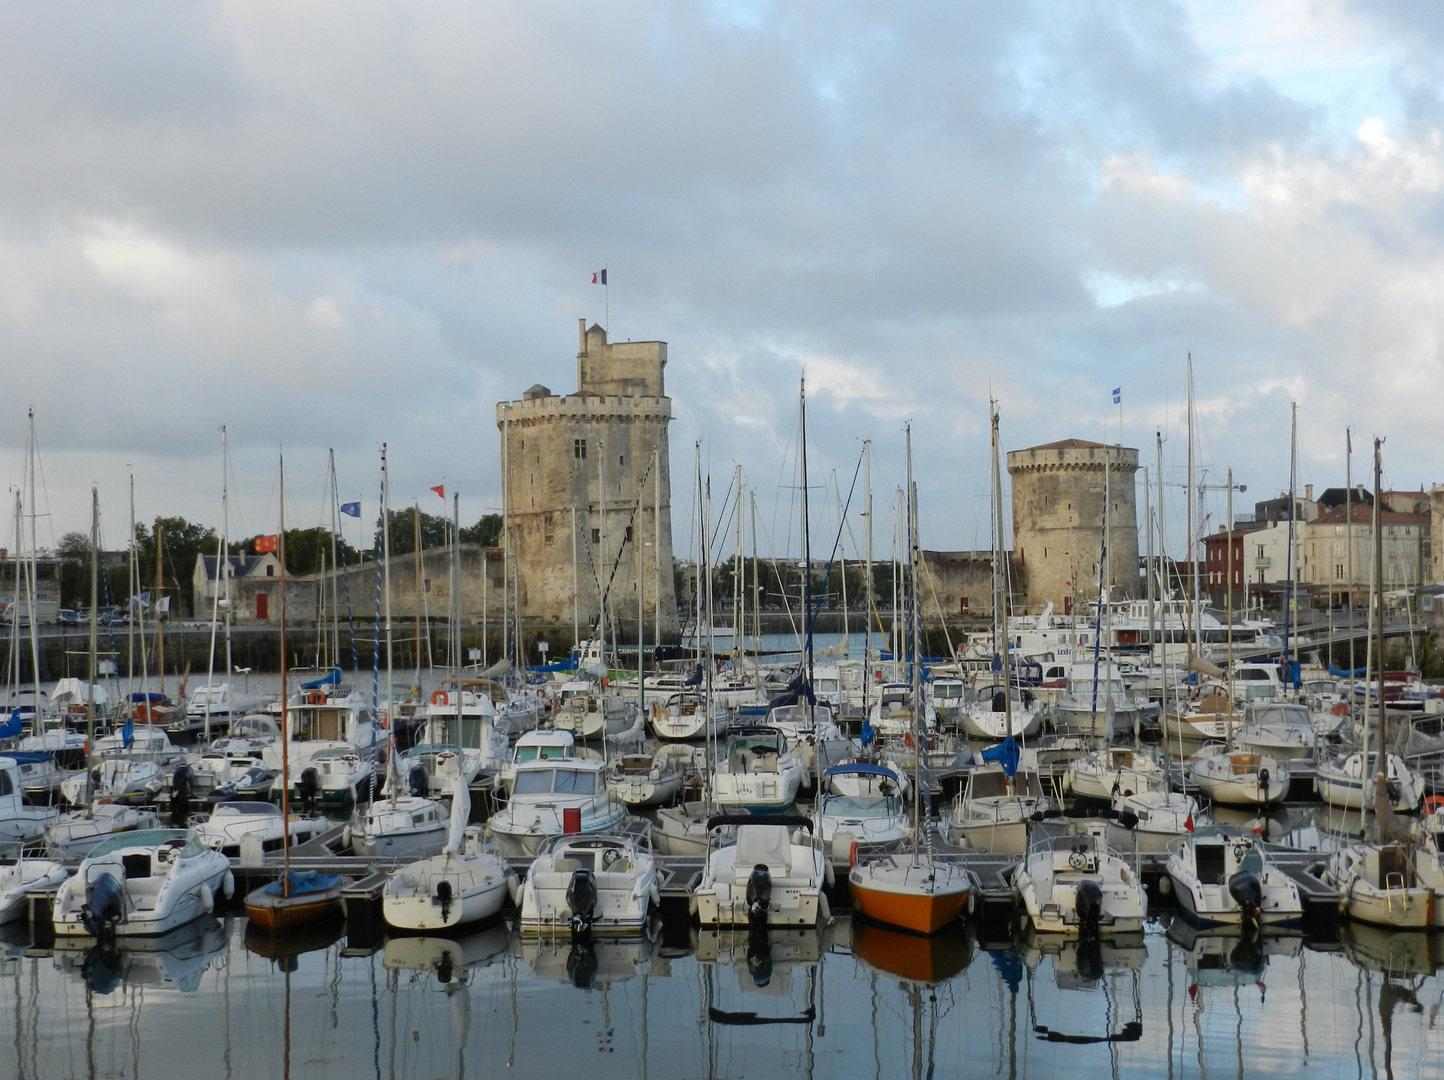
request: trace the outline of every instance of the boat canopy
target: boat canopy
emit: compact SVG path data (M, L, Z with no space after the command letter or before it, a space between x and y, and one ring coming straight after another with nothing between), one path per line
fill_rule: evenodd
M894 771L883 766L869 763L849 763L830 767L823 772L824 777L837 775L856 774L880 776L898 782L899 778Z
M301 872L292 870L286 877L271 883L264 887L265 894L276 896L288 895L293 896L324 892L335 887L340 879L338 875L328 875L313 871Z
M333 667L331 671L322 677L301 683L301 690L319 689L327 686L339 685L341 681L341 668Z

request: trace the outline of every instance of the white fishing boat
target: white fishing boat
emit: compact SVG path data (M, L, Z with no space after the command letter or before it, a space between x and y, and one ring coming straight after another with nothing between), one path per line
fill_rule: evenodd
M518 763L507 802L487 821L487 832L500 851L509 855L534 855L545 838L566 833L611 833L619 830L628 818L625 806L611 798L605 783L605 765L598 761L572 759L559 761L541 760Z
M821 841L835 867L849 867L857 861L859 851L865 850L872 854L892 851L903 845L913 834L903 802L898 795L842 795L822 793L813 816L815 828L814 833Z
M58 891L52 915L56 936L106 937L162 934L211 912L218 894L230 896L235 885L225 856L206 847L192 830L164 829L118 834L99 843Z
M1270 756L1283 761L1302 759L1312 760L1320 743L1320 739L1313 724L1310 711L1306 705L1294 703L1269 701L1249 704L1245 708L1244 721L1235 728L1233 744L1236 748Z
M724 757L717 762L713 777L713 801L727 812L773 814L782 813L794 807L803 779L804 769L787 748L785 737L775 728L757 726L736 729L728 735Z
M576 759L582 756L577 753L574 734L550 729L536 729L520 736L507 758L503 761L496 782L500 795L509 792L517 767L523 763L535 761L559 761Z
M1272 862L1266 849L1251 835L1211 831L1178 838L1168 845L1167 871L1181 914L1195 926L1297 926L1302 920L1302 905L1297 885Z
M719 815L708 822L709 835L713 838L694 898L697 917L703 926L723 925L747 926L759 931L769 926L813 926L831 919L823 889L832 879L832 869L808 818L785 815ZM735 842L720 842L725 832L735 828Z
M1108 936L1141 931L1147 908L1147 896L1141 881L1121 856L1109 849L1104 841L1102 823L1089 823L1087 832L1043 839L1031 847L1024 862L1013 872L1012 883L1019 895L1033 928L1040 933L1059 933L1074 936Z
M1406 929L1417 929L1430 926L1433 920L1434 890L1418 880L1412 853L1407 846L1400 844L1351 843L1342 846L1329 856L1320 877L1339 892L1341 912L1349 918L1376 925Z
M1166 790L1168 786L1167 774L1157 759L1151 755L1125 747L1112 747L1097 750L1079 757L1063 772L1063 788L1077 797L1089 798L1111 803L1115 795L1128 792L1137 793L1147 790Z
M229 857L239 857L243 841L248 837L257 838L263 851L279 850L287 833L293 845L310 839L329 824L323 819L303 817L292 813L284 820L280 805L252 800L216 803L209 816L195 825L195 831L203 843Z
M61 862L47 859L29 858L20 858L0 864L0 925L10 922L28 918L29 908L27 897L31 892L45 892L62 884L70 875Z
M59 858L68 859L82 859L100 842L118 833L157 829L161 826L160 816L152 809L116 803L96 803L83 810L64 813L45 830L46 849Z
M652 706L648 719L653 733L660 739L677 741L699 739L719 736L727 730L729 719L726 707L714 698L710 705L703 694L691 690L670 694L664 702Z
M438 690L432 694L425 719L415 736L414 744L398 758L397 776L412 778L417 767L424 769L427 782L424 794L434 798L452 798L460 786L471 787L484 772L498 769L509 753L507 739L494 725L495 710L489 697L470 690Z
M282 777L282 751L279 741L262 749L262 763L277 776L277 783L289 786L293 796L302 799L317 798L326 803L347 803L359 796L374 779L374 763L385 747L387 737L375 726L371 710L359 693L351 693L343 698L331 697L321 689L307 691L300 703L288 704L286 711L289 769Z
M389 874L382 896L383 918L394 928L412 931L447 930L494 916L509 899L516 899L518 891L515 873L506 859L480 848L480 828L466 826L470 811L469 791L463 790L451 807L446 845L442 853L406 864Z
M1329 805L1345 809L1360 809L1373 806L1373 780L1380 767L1380 754L1376 751L1368 752L1366 767L1365 754L1359 751L1343 755L1332 756L1319 762L1315 779L1315 789L1320 798ZM1386 789L1392 808L1400 812L1411 812L1419 808L1424 794L1424 779L1397 754L1384 754Z
M604 687L587 680L574 680L562 684L557 696L553 723L556 729L570 732L582 739L597 739L616 736L632 727L637 715L636 704L608 693Z
M660 908L659 872L649 845L633 837L621 835L566 835L550 838L541 845L521 887L520 924L523 934L569 930L574 933L615 934L629 935L641 932L652 912Z
M1029 824L1034 815L1052 809L1036 772L1020 768L1011 779L1002 765L982 765L969 770L966 784L951 808L947 823L948 838L951 843L976 850L997 853L1022 853L1028 848Z
M414 795L380 797L368 805L363 816L358 813L348 827L350 846L355 854L366 857L386 857L416 860L439 854L445 846L450 812L435 800Z
M1282 801L1286 795L1291 781L1291 775L1286 765L1271 757L1243 750L1233 750L1195 758L1190 767L1191 781L1204 796L1217 803L1248 806L1263 806Z

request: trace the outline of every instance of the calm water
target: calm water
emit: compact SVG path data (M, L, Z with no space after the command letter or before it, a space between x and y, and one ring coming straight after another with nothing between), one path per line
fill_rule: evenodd
M1440 942L1425 934L1391 935L1350 927L1328 942L1277 937L1252 950L1229 938L1192 939L1157 922L1138 938L1093 950L977 942L969 929L928 943L842 920L824 933L775 933L768 953L748 948L746 936L689 933L645 943L599 943L593 953L521 941L502 923L457 940L402 938L363 948L342 938L282 944L247 936L244 918L199 922L170 942L110 954L36 949L10 935L0 975L0 1077L49 1077L490 1077L495 1076L669 1078L975 1076L1043 1077L1444 1076Z

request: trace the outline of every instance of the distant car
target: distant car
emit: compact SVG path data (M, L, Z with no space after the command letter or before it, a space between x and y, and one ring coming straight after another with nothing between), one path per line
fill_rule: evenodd
M58 613L59 623L67 625L82 625L89 621L87 616L83 613L70 609L65 609L61 608Z

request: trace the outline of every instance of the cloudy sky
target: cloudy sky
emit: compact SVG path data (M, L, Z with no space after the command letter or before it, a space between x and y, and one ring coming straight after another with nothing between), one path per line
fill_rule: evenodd
M1184 357L1196 362L1201 461L1215 483L1230 466L1253 500L1287 485L1289 401L1299 403L1300 483L1342 483L1345 427L1353 425L1357 477L1369 435L1386 435L1387 483L1403 489L1444 479L1438 460L1444 326L1444 9L1422 0L1059 0L918 4L768 2L129 2L0 8L0 452L11 487L22 481L27 406L34 406L43 473L41 543L88 523L89 484L99 483L108 543L122 542L132 471L138 517L167 513L219 524L221 424L230 430L233 535L274 528L277 452L287 454L287 523L322 523L326 449L335 448L342 493L374 504L379 444L390 444L395 500L440 512L430 484L458 488L467 521L499 503L494 405L535 383L574 390L577 317L602 321L605 301L590 272L608 266L612 338L668 340L676 516L686 516L693 441L716 477L744 465L776 547L788 546L798 377L808 375L814 485L838 471L846 490L867 437L881 503L902 475L902 424L912 421L926 545L951 549L987 545L987 401L997 397L1008 449L1075 435L1151 448L1162 430L1168 481L1182 481Z

